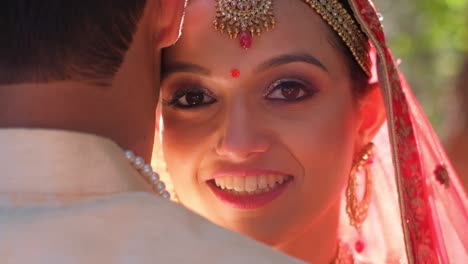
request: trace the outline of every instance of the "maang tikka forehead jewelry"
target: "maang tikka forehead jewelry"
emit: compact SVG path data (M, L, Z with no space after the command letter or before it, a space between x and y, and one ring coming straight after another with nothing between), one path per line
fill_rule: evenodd
M251 47L252 42L252 38L254 35L259 36L264 32L274 28L276 23L273 12L273 0L216 0L216 16L213 23L216 30L224 34L226 34L233 39L239 37L240 44L242 48L247 49Z

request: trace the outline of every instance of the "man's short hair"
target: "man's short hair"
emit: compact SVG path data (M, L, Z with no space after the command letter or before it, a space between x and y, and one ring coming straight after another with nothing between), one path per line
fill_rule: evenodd
M44 82L66 80L76 80L90 82L104 85L108 84L118 70L131 43L139 21L144 11L146 0L4 0L0 7L0 84L9 84L29 82Z

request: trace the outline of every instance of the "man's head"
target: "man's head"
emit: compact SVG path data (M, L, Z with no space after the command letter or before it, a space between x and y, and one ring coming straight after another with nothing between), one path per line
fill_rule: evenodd
M153 132L154 111L159 89L159 69L160 49L173 43L177 39L185 0L71 0L67 1L55 0L32 1L28 0L7 0L0 10L0 29L1 33L0 51L0 127L32 127L76 130L98 134L109 137L117 141L122 147L133 148L144 156L151 152L151 140Z

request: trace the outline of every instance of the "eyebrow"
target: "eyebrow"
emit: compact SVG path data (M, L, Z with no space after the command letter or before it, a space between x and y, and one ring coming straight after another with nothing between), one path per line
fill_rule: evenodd
M270 59L262 63L257 67L256 67L254 71L257 72L263 71L269 68L277 67L285 64L297 62L302 62L306 63L311 64L320 68L326 72L328 72L328 70L321 61L317 58L309 54L305 53L295 53L293 54L286 54L277 56Z
M296 62L302 62L310 64L318 67L327 72L329 71L320 60L313 56L309 54L305 53L296 53L292 54L285 54L274 57L262 63L254 69L254 72L258 72L283 65ZM212 75L210 70L199 65L185 62L175 62L177 63L172 63L162 68L161 79L164 79L171 74L183 72L188 73L193 73L208 76Z

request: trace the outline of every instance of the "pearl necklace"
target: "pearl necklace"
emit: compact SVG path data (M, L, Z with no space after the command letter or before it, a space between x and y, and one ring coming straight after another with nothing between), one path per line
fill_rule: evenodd
M159 174L153 171L151 164L146 164L143 158L135 155L132 151L128 150L124 152L127 159L145 180L151 185L154 192L158 195L166 199L170 199L170 193L166 190L166 186L163 181L161 181Z

